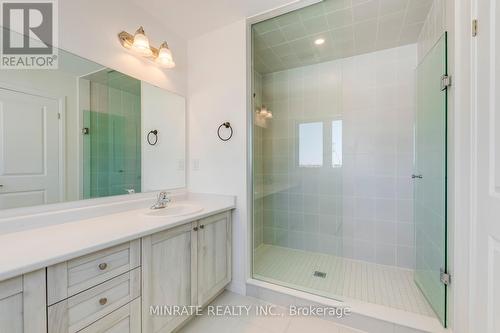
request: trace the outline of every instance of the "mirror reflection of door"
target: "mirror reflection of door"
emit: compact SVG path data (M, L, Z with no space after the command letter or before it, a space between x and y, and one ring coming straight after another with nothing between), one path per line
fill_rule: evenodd
M13 208L59 202L63 196L63 180L61 167L63 159L61 145L62 130L58 100L34 95L24 92L0 88L0 209Z

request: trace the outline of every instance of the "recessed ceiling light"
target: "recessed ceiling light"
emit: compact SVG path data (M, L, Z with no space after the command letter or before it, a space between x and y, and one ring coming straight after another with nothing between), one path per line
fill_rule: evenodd
M321 45L325 43L325 39L321 38L316 39L314 42L316 45Z

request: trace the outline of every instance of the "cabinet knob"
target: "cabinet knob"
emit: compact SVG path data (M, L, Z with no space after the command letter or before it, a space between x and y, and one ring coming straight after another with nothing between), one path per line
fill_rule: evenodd
M194 231L198 231L198 227L194 227L193 229Z
M105 263L100 263L102 264L98 264L100 265L98 266L100 270L105 270L107 268L107 264Z
M105 297L100 299L99 300L99 304L101 305L105 305L108 301L109 300Z
M200 225L200 229L204 229L204 225Z

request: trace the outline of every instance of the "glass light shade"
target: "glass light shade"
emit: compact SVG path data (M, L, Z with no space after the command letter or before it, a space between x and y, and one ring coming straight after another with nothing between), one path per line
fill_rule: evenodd
M172 53L167 43L165 42L163 43L162 43L158 51L158 55L156 59L156 62L160 64L163 67L167 68L171 68L175 67L175 62L174 62Z
M149 40L145 34L145 33L142 27L140 27L136 32L134 35L134 39L132 47L133 50L140 54L144 56L150 56L152 55L152 51L150 47Z
M319 38L315 40L314 43L319 46L319 45L323 45L325 43L325 39L323 38Z

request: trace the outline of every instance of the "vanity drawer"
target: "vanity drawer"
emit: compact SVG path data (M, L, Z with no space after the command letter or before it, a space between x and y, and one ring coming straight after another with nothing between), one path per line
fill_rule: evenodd
M117 276L140 266L140 240L135 240L130 242L97 252L55 265L48 267L47 271L48 295L48 304L51 305Z
M140 296L140 267L114 278L99 285L51 306L48 309L48 321L49 333L74 333L79 331L121 307Z
M79 333L141 333L141 298L137 298L131 302L106 316L78 332Z

